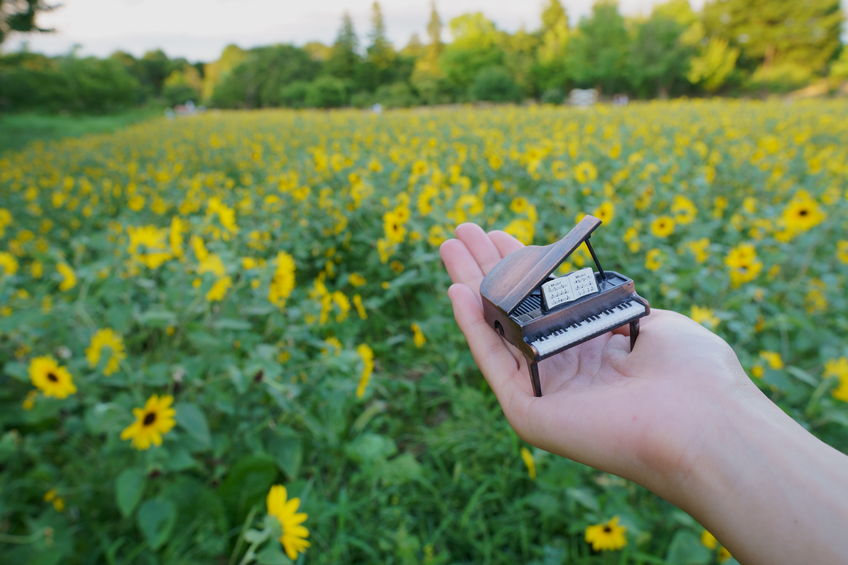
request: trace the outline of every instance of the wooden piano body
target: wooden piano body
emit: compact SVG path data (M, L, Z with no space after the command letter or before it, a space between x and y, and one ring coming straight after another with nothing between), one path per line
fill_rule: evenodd
M590 235L601 223L600 219L586 215L562 240L547 246L527 246L504 257L485 277L480 288L486 321L501 335L520 350L528 360L534 394L542 396L537 364L544 359L625 324L630 324L630 345L632 350L638 335L639 319L651 311L647 301L636 293L633 281L620 273L603 270L589 241ZM598 269L594 274L598 291L569 302L547 309L541 298L541 286L554 278L551 274L584 240Z

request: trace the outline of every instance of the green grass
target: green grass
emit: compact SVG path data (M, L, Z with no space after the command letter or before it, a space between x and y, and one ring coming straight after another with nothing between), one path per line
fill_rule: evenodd
M12 150L18 150L36 141L44 141L68 137L76 137L94 133L100 133L116 131L134 123L160 115L161 109L152 107L145 107L116 114L104 115L58 115L27 113L6 115L0 116L0 153Z

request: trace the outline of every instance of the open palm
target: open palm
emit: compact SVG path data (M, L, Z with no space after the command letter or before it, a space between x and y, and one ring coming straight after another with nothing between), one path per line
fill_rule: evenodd
M456 229L457 238L446 241L441 248L441 257L454 284L448 289L455 317L482 372L495 393L508 420L523 439L541 448L638 481L650 487L666 473L685 472L697 447L708 411L714 414L717 402L730 391L734 394L758 394L757 389L749 382L731 348L720 338L681 314L655 309L642 322L642 328L634 350L630 352L627 326L580 344L542 362L539 367L544 397L533 396L527 363L522 354L485 323L479 289L483 277L506 255L521 248L522 244L503 231L485 232L475 224L463 224Z

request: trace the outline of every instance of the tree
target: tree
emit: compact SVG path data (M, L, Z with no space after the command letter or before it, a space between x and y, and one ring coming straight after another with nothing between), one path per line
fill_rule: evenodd
M363 71L363 82L366 89L370 91L375 90L378 86L392 82L397 58L395 51L387 37L384 19L379 3L375 1L372 5L372 28L369 35L370 43L366 50L366 56Z
M174 65L165 53L160 49L146 51L143 56L138 61L139 73L142 84L149 88L153 96L158 96L161 94L164 82L167 77L174 69Z
M174 70L164 81L162 94L166 101L171 105L186 103L188 101L196 102L200 100L203 86L203 81L199 71L192 65L185 65L180 69Z
M532 71L537 90L542 91L554 89L564 89L568 78L568 73L566 57L569 34L569 22L567 12L559 0L548 0L541 14L542 26L539 32L541 43L538 48L536 61Z
M713 93L722 87L733 72L739 55L739 49L729 46L726 40L718 38L712 38L704 47L691 61L691 66L686 78L692 83L699 85L708 92Z
M431 0L431 9L427 27L427 31L429 42L421 56L416 58L410 81L422 100L426 103L432 104L441 101L446 95L444 77L439 61L443 48L441 36L442 32L442 22L436 7L435 0Z
M248 53L235 44L229 44L223 50L218 60L214 62L206 64L204 68L204 76L202 90L202 99L207 102L211 101L215 90L227 77L227 75L243 61Z
M37 32L42 33L55 31L52 29L39 27L36 22L37 17L39 13L48 12L59 6L46 3L42 0L0 0L0 46L12 32L22 33Z
M579 87L595 87L604 92L614 92L626 89L627 83L626 77L630 39L623 16L619 12L617 2L610 0L602 0L594 4L590 17L581 20L577 31L570 40L567 58L569 74Z
M461 97L467 94L474 77L484 68L503 65L504 51L502 47L506 35L497 29L494 23L479 12L460 15L452 19L449 24L454 41L445 47L439 59L440 66L444 73L447 84L455 94Z
M839 37L844 15L837 0L714 0L703 7L704 24L708 36L724 39L730 46L740 49L740 60L748 69L758 65L769 66L775 64L795 64L817 72L823 70L839 46Z
M537 94L534 71L533 67L539 40L537 35L526 31L523 26L514 34L504 36L504 66L509 73L520 94ZM516 89L512 89L510 100L516 100Z
M284 103L284 90L289 84L300 81L310 81L319 75L321 64L312 59L303 48L284 44L270 46L255 48L247 52L243 60L220 80L213 93L212 102L215 106L253 108L278 106Z
M357 37L349 11L343 13L342 23L325 66L330 75L353 82L358 78L360 61L360 56L358 51L359 45Z
M412 58L416 60L424 56L426 49L417 33L413 33L405 46L401 49L400 54L404 56Z
M498 66L492 66L480 70L475 76L471 89L471 94L473 99L482 101L503 102L514 102L520 100L521 96L521 92L520 88L516 83L512 75L506 68Z
M687 28L678 21L656 9L649 18L637 24L634 38L630 51L629 67L631 81L635 89L643 96L651 96L658 95L665 98L673 89L678 91L686 84L686 75L694 49L681 39Z

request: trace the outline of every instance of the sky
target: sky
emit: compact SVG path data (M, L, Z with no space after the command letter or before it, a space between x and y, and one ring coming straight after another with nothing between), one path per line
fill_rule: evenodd
M14 35L4 46L5 51L17 51L25 41L30 50L50 54L64 54L79 44L79 54L104 56L120 49L139 56L149 49L161 48L171 57L185 57L192 61L209 61L217 59L224 46L232 42L245 48L276 43L302 44L314 40L330 44L336 35L343 11L349 10L362 43L370 26L371 0L58 0L62 7L39 16L38 25L57 29L53 34ZM512 32L524 25L528 29L538 28L543 0L437 0L437 7L444 23L464 12L482 11L502 29ZM396 47L403 47L415 31L425 39L430 0L381 0L388 35ZM628 15L647 14L656 0L620 0L621 11ZM564 4L573 23L590 12L592 0L565 0ZM704 0L689 0L697 9Z

